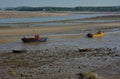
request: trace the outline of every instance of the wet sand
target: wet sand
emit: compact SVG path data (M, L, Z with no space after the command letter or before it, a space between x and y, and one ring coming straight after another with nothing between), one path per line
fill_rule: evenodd
M9 42L5 40L5 38L7 39L11 37L18 37L22 36L20 37L25 36L32 36L36 34L42 35L43 34L49 34L53 33L54 34L59 33L63 33L64 35L65 31L67 33L69 32L70 33L74 32L79 33L82 31L83 33L83 31L87 33L86 29L87 30L94 30L95 32L99 30L109 29L113 29L118 28L120 27L120 23L118 22L115 22L111 23L92 23L82 24L76 25L66 26L62 26L56 27L58 26L54 26L48 27L50 26L44 27L30 27L16 28L0 28L0 37L5 37L4 39L0 39L0 43L7 42ZM13 38L14 40L9 41L11 40L8 41L10 42L15 41L15 38Z

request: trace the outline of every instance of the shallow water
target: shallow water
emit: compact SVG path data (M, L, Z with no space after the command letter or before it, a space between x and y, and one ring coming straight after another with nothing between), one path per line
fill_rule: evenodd
M0 19L0 23L17 23L30 22L40 22L53 21L67 20L75 19L79 19L88 18L99 16L109 15L107 14L70 14L72 15L60 16L53 16L41 17L27 18L2 18Z
M25 49L23 48L30 50L35 50L39 49L37 50L46 49L51 49L57 47L66 48L64 49L68 48L66 49L77 48L94 48L105 47L116 48L120 50L120 42L119 44L120 38L120 31L113 31L111 32L106 32L104 37L100 38L90 38L86 37L86 34L85 33L77 34L62 34L48 35L44 35L46 36L50 37L49 38L47 42L39 43L23 43L21 42L23 41L19 40L15 42L3 44L0 44L0 50L5 50L20 49Z
M67 26L79 24L88 23L101 23L105 22L103 23L108 22L120 22L120 20L89 20L81 21L76 19L80 19L89 18L100 16L102 16L111 15L109 14L102 13L102 14L95 13L93 14L74 14L63 16L54 16L40 17L26 18L1 18L0 21L0 27L29 27L40 26L38 27L43 26ZM60 22L63 20L69 20L65 22ZM45 23L40 23L42 22L47 22ZM57 22L54 22L55 21Z
M87 20L85 21L74 21L63 23L65 22L61 23L63 22L59 23L55 22L57 23L53 22L55 23L45 23L41 24L39 23L35 23L31 25L28 25L32 27L35 26L67 26L80 24L89 23L105 23L116 22L120 22L120 20L93 20L89 21L91 20Z

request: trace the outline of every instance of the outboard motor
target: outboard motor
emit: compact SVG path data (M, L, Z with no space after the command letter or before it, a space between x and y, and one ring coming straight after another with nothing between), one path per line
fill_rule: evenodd
M90 33L87 34L88 37L92 37L92 34Z

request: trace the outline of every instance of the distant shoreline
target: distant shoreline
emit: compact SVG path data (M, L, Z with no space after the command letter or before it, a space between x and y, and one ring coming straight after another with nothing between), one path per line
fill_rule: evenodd
M12 7L4 8L4 10L9 11L47 11L51 12L60 11L96 11L105 12L103 11L107 12L111 11L112 12L116 11L120 11L120 6L83 6L69 7L55 7L54 4L51 8L50 6L48 7L49 6L43 7L34 7L26 6Z
M58 11L54 12L50 12L38 11L0 11L0 19L5 18L26 18L39 17L53 16L64 16L72 14L106 14L117 15L115 16L120 15L120 12L102 12L96 11L98 12L90 11L60 11L56 12Z

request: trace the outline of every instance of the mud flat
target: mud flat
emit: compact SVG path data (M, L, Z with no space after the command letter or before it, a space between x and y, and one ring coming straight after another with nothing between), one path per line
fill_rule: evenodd
M12 51L6 52L0 52L0 78L3 79L40 79L38 78L45 79L81 79L80 73L86 73L91 72L95 73L97 78L95 79L119 79L120 77L120 70L119 68L120 64L119 59L120 61L120 51L115 48L93 48L85 49L75 48L71 49L58 46L57 48L57 46L52 49L38 50L29 51L20 53L13 53Z
M120 77L120 50L118 50L118 48L109 48L105 47L101 48L88 48L82 49L78 46L79 47L70 46L64 47L64 44L61 46L62 45L57 45L51 46L54 44L50 44L51 48L48 47L48 48L36 50L28 50L24 52L18 53L16 53L12 52L12 49L8 51L7 52L7 47L5 51L0 51L0 79L49 79L81 79L81 77L80 73L93 73L96 75L97 79L119 79ZM21 27L13 28L7 28L1 27L0 30L0 43L8 43L17 41L21 39L21 37L26 36L33 36L34 34L47 35L51 38L53 38L53 39L50 40L54 42L54 38L55 38L59 39L60 37L56 35L56 36L51 37L48 35L53 34L51 35L58 34L78 34L82 33L95 32L99 30L105 31L105 32L113 30L115 31L119 31L120 27L120 23L118 22L111 22L107 23L102 22L104 23L90 23L80 24L67 26L63 26L41 27L43 26L37 27L25 27L19 28ZM69 36L66 37L69 44L70 43L74 41L78 41L80 45L80 42L77 40L81 40L79 36L80 35L74 36L71 37L76 39L73 40L69 39ZM113 39L108 40L108 41L108 45L112 45L113 44L109 44L111 41L115 44L119 42L119 33L115 33L115 34L117 38L113 38L117 40L117 41L112 40ZM57 42L64 43L66 43L60 40L56 40L57 44L60 44ZM92 45L91 42L89 42L84 44L88 44ZM11 43L13 47L16 44ZM107 39L112 38L110 35ZM94 20L97 18L93 18ZM111 16L109 19L112 18ZM118 20L117 16L116 19ZM86 39L85 37L83 40ZM21 44L21 42L18 43ZM105 17L100 17L103 18ZM67 22L69 21L64 21Z

